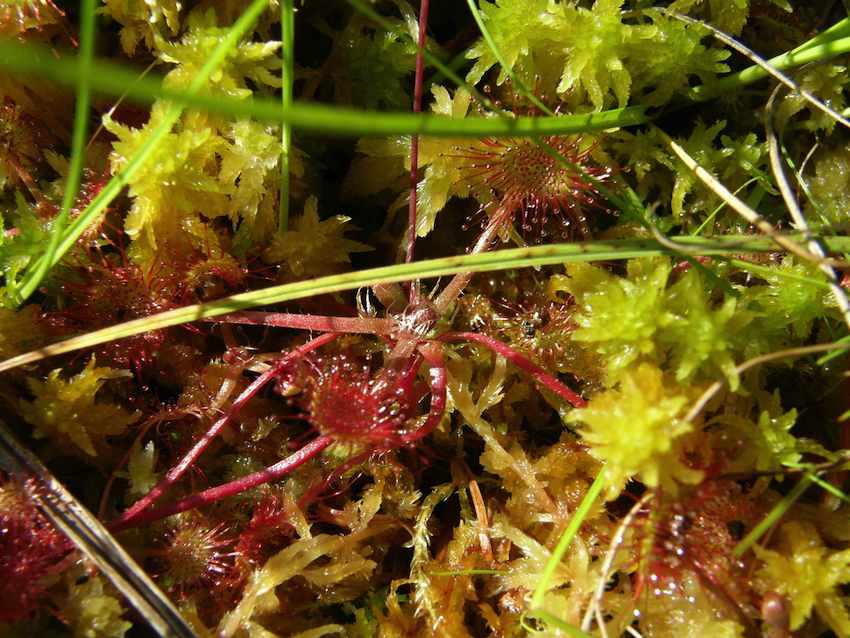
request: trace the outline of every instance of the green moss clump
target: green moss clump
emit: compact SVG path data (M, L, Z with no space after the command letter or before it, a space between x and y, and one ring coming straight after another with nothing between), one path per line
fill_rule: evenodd
M34 435L38 438L50 438L53 443L71 443L76 450L92 457L110 448L107 437L121 434L141 417L138 412L131 412L120 406L110 402L96 401L96 396L108 380L130 377L129 372L103 367L97 367L93 356L82 371L68 380L61 378L61 369L52 371L45 382L34 379L28 379L29 388L34 397L33 401L22 401L20 405L21 415L34 426Z
M617 388L596 395L586 407L570 414L570 422L583 424L580 430L583 438L589 445L594 456L605 462L609 483L608 497L618 495L627 481L634 476L651 488L660 487L666 491L676 493L677 481L691 484L698 483L703 477L702 472L689 468L682 462L684 435L692 431L692 425L680 419L688 401L685 395L671 392L660 370L644 362L622 376Z

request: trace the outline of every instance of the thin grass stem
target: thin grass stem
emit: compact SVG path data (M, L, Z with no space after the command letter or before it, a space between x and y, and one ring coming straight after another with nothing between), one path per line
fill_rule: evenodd
M572 542L597 499L605 483L605 468L602 467L580 503L546 564L531 598L531 609L536 612L541 609L543 604L545 595L555 574Z
M759 365L788 358L792 358L825 352L838 351L845 351L850 349L850 339L846 338L835 342L787 349L754 357L735 367L735 374L739 375L748 370ZM727 379L713 382L702 394L685 417L685 422L692 422L725 385Z
M678 254L680 252L651 239L625 239L516 248L428 260L369 269L275 286L235 295L211 302L187 306L97 330L34 350L0 362L0 372L66 353L151 331L267 305L377 285L463 273L487 272L556 264L627 259L650 256ZM707 256L767 252L776 250L772 238L745 236L716 237L708 239L685 236L671 238L674 243L697 249L699 254ZM829 249L840 252L850 250L850 237L831 237L824 240Z
M281 4L282 52L282 78L281 105L283 110L290 108L293 102L294 64L294 43L295 33L293 0L280 0ZM292 130L291 124L281 123L281 142L279 211L278 230L282 232L287 231L290 206L291 176Z
M488 47L516 88L520 92L533 104L542 112L554 117L555 113L544 104L524 83L514 72L511 66L504 57L495 42L491 34L487 28L483 18L476 5L474 0L467 0L467 4L483 38Z
M363 137L419 134L440 137L526 137L577 133L639 125L650 121L645 108L637 106L598 112L547 117L476 117L460 119L431 113L381 112L295 101L289 109L282 109L279 100L259 97L243 100L172 90L162 87L161 78L152 76L140 79L138 72L111 62L95 60L92 69L92 89L114 95L127 94L127 98L144 104L160 99L236 118L252 118L262 121L290 124L294 129L342 136ZM0 69L20 73L40 75L59 84L74 85L79 77L78 59L71 55L58 58L48 49L30 43L26 47L8 42L0 42Z
M789 493L782 498L771 510L736 546L733 551L734 557L739 557L746 553L752 546L756 544L761 537L780 520L792 505L797 501L813 482L813 476L810 474L805 474L801 479L792 489Z
M850 122L844 116L812 94L801 87L794 81L748 47L724 32L705 22L694 19L677 12L669 10L662 10L667 14L690 25L699 25L709 30L714 37L733 48L788 88L798 94L816 108L822 111L846 127L850 128Z
M648 490L634 505L622 520L610 543L603 562L600 576L589 606L584 615L581 626L584 631L589 631L594 616L598 613L616 556L625 540L626 533L642 510L651 499L655 497L656 493Z
M781 233L761 215L732 193L716 178L708 171L697 163L682 146L661 130L657 128L673 152L686 167L693 172L698 179L743 218L777 243L781 247L804 260L819 266L823 264L836 265L830 260L816 255Z
M19 289L9 291L16 303L22 303L37 289L55 261L61 237L69 218L71 209L78 195L84 163L86 140L91 99L91 69L94 57L96 9L94 0L82 0L80 10L80 44L79 65L81 70L77 88L70 161L59 214L54 220L48 245L44 254L36 263L31 273L25 276Z
M813 62L822 61L850 53L850 36L824 41L811 45L802 45L796 49L785 53L765 61L766 65L777 71L784 71ZM708 100L723 94L732 93L739 89L768 77L770 73L762 66L755 64L747 68L722 78L713 83L698 86L691 89L688 93L688 97L696 102Z
M830 289L846 324L850 330L850 300L841 285L841 281L835 270L828 264L824 260L826 253L818 240L814 238L813 234L787 178L784 165L781 157L779 137L775 125L775 117L776 100L781 87L777 86L771 94L765 109L764 123L769 152L770 165L775 179L787 209L797 229L804 234L809 252L821 259L818 267L827 277Z

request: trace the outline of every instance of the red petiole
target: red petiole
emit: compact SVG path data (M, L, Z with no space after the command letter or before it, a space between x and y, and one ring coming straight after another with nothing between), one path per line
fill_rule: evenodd
M277 363L259 377L238 396L224 415L214 423L204 435L189 451L166 475L162 481L111 524L111 529L123 529L134 523L141 513L162 497L188 470L197 460L203 452L231 421L241 408L269 382L278 376L297 359L314 350L334 340L338 335L334 333L328 333L310 341L283 356Z
M387 319L367 317L350 317L309 315L288 313L253 311L242 311L206 320L210 322L287 328L309 330L320 332L353 333L370 334L390 334L393 330L393 323Z
M565 399L575 407L581 408L587 405L585 400L555 377L533 362L507 345L484 334L469 332L455 332L442 335L437 339L446 343L472 341L483 345L499 355L504 357L513 364L531 375L540 385Z

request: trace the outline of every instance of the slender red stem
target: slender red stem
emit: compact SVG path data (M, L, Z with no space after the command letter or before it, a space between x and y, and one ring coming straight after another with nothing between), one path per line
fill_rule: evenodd
M485 252L489 249L491 244L505 224L509 222L513 213L508 207L501 207L491 216L487 225L471 250L471 255ZM454 276L437 297L434 303L434 307L439 315L444 314L449 307L463 291L470 281L474 274L466 272L460 272Z
M172 515L211 504L280 478L290 473L317 455L335 441L331 436L323 435L314 439L285 459L265 469L224 484L202 491L170 504L157 508L141 510L131 517L124 516L109 525L111 531L115 532L132 527L153 522ZM447 378L442 349L435 344L427 344L420 349L424 358L431 366L431 403L428 416L422 426L413 432L403 435L400 439L402 445L412 444L428 435L439 425L445 412L447 393ZM306 504L327 485L352 467L365 459L376 450L370 450L354 457L341 466L316 488L311 489L298 503Z
M430 367L429 371L431 391L431 402L428 416L422 426L413 432L405 434L402 438L403 444L411 444L423 438L432 432L440 423L445 412L447 392L447 377L442 348L434 344L427 344L419 348Z
M242 477L233 481L205 490L170 504L157 508L147 510L131 519L123 520L119 519L110 526L110 530L114 532L154 521L195 508L211 504L280 478L293 471L314 457L331 444L333 439L327 436L321 436L308 443L285 459L260 471Z
M157 414L145 421L140 429L133 442L110 475L104 488L99 502L98 517L102 519L105 518L105 514L111 490L119 472L128 462L135 446L139 444L150 429L151 427L169 419ZM182 418L183 414L179 414L179 418Z
M481 333L463 332L453 332L441 335L438 339L445 342L453 342L472 341L483 345L499 355L503 356L514 365L528 373L543 387L559 395L575 407L582 408L587 405L585 400L555 377L523 355L501 342Z
M375 334L388 334L393 331L393 323L388 319L365 317L343 317L255 311L241 311L218 317L205 320L216 323L229 323L311 330L325 332Z
M334 333L328 333L308 342L283 356L277 363L253 382L238 396L225 414L215 422L187 453L176 466L169 470L164 479L113 522L109 527L120 529L135 521L138 517L180 479L197 460L203 452L238 413L244 405L260 391L264 385L279 375L296 359L334 340L338 335Z
M417 207L417 189L419 176L418 165L419 136L414 134L411 138L411 155L410 190L408 216L408 233L405 260L408 263L412 262L414 257L416 237ZM427 27L429 7L429 0L420 0L420 6L418 28L418 46L416 62L413 108L414 113L421 113L424 81L424 51L427 35ZM418 293L416 284L412 283L410 287L410 302L414 300Z

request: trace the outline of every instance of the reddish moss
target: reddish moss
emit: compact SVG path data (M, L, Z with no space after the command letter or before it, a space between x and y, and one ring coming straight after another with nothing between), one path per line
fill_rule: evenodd
M70 547L70 543L34 506L22 487L18 485L9 477L0 472L0 576L0 622L15 622L29 618L35 613L49 584L49 576L58 574L58 563Z

